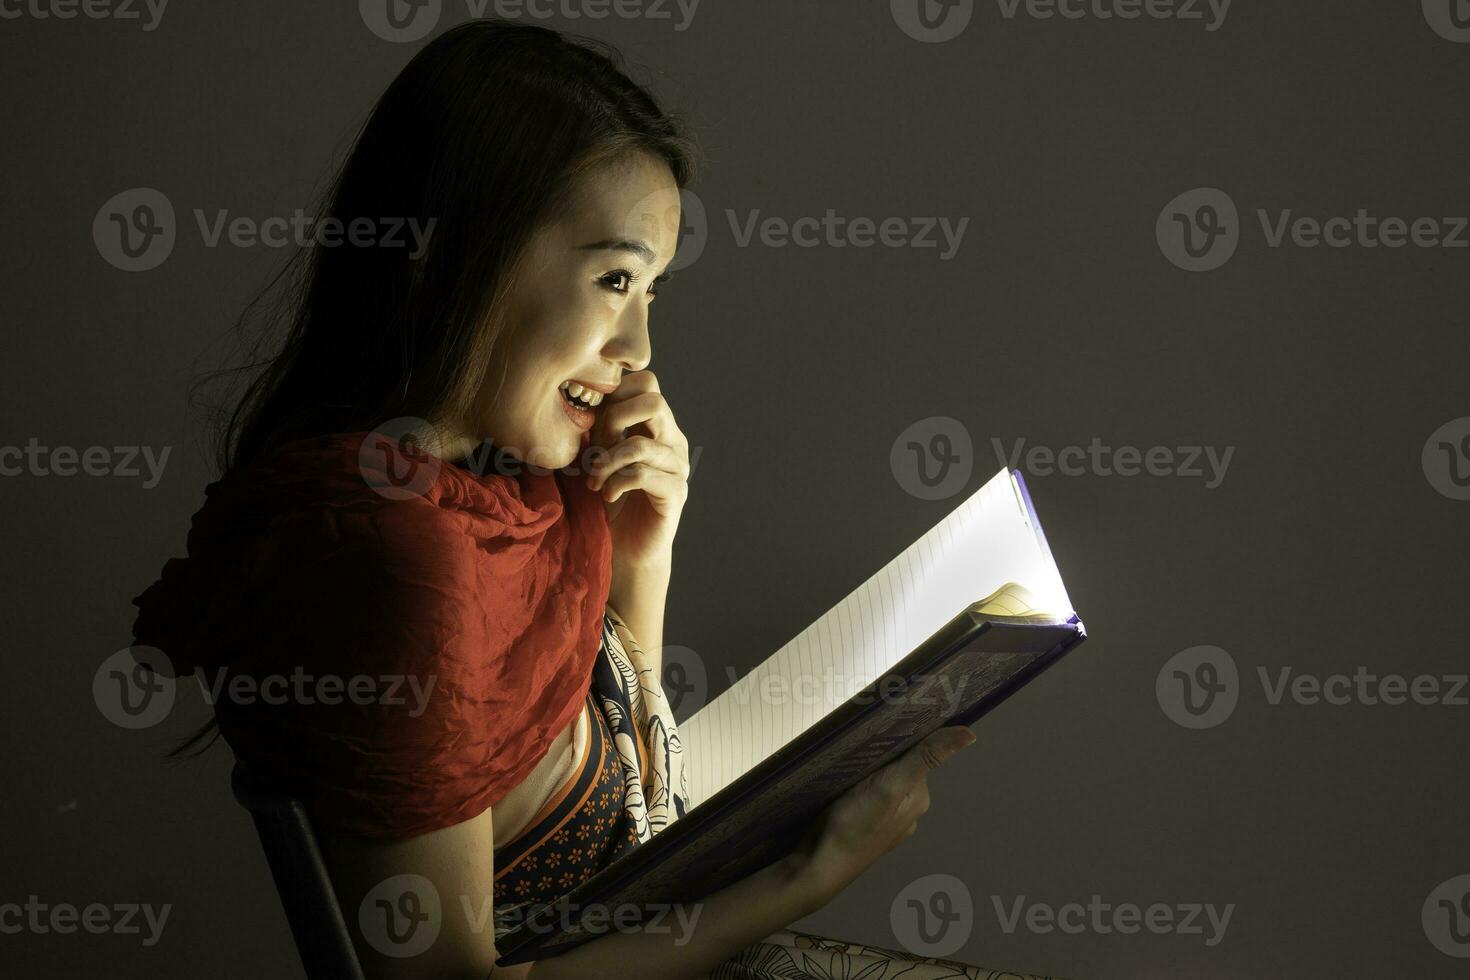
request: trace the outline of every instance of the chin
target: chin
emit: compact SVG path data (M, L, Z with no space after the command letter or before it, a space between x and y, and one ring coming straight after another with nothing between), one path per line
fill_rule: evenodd
M519 455L526 465L544 470L557 470L562 469L576 460L580 451L582 441L578 436L559 433L554 437L537 440L529 450Z

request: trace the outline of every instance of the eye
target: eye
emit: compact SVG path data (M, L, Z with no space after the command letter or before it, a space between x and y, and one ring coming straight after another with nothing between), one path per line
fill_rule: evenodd
M609 272L599 278L598 282L606 288L616 292L625 294L641 279L640 275L625 269L617 269ZM669 280L669 274L663 274L653 279L647 291L650 297L656 296L661 285Z
M607 273L598 279L601 284L615 292L626 293L637 277L626 270L619 269Z

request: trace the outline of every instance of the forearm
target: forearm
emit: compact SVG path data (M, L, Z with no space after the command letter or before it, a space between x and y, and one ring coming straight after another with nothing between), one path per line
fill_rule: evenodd
M642 650L652 658L654 671L661 674L661 654L666 601L671 574L671 560L665 560L653 564L632 568L616 568L608 601L634 636Z
M799 859L789 856L683 908L685 916L665 915L658 932L637 929L625 932L612 931L554 958L536 961L526 976L535 980L582 980L609 975L609 964L618 964L617 973L646 980L687 980L701 976L744 948L822 907L828 899L817 879Z

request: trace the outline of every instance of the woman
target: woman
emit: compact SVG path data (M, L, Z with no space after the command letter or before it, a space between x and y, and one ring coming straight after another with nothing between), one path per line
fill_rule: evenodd
M135 638L162 671L203 671L227 693L300 677L290 697L219 697L214 720L244 766L306 802L367 974L376 977L600 977L610 972L644 978L803 976L831 970L885 977L982 976L973 968L783 931L785 925L816 910L910 832L927 805L926 771L974 737L961 727L943 729L837 801L790 856L706 898L690 936L614 931L551 959L498 969L487 920L457 911L492 908L495 934L510 928L518 909L559 896L677 819L689 806L683 747L657 678L675 529L687 494L688 444L650 370L649 308L676 250L679 192L694 175L692 147L650 97L620 72L611 53L541 28L478 20L445 33L413 59L377 104L331 192L327 213L363 233L308 252L283 348L247 391L225 431L223 467L189 533L189 558L168 561L161 579L140 596ZM403 880L420 883L444 903L433 941L408 956L354 913ZM431 234L417 250L367 229L404 221Z

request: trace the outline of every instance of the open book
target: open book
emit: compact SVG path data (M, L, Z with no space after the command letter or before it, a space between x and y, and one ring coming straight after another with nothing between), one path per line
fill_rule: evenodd
M828 802L942 725L972 723L1085 639L1021 476L1004 468L942 520L743 678L680 724L693 809L557 901L532 910L518 929L496 939L502 965L554 955L607 931L607 913L586 929L579 922L582 910L634 905L647 916L676 902L694 902L787 854Z

